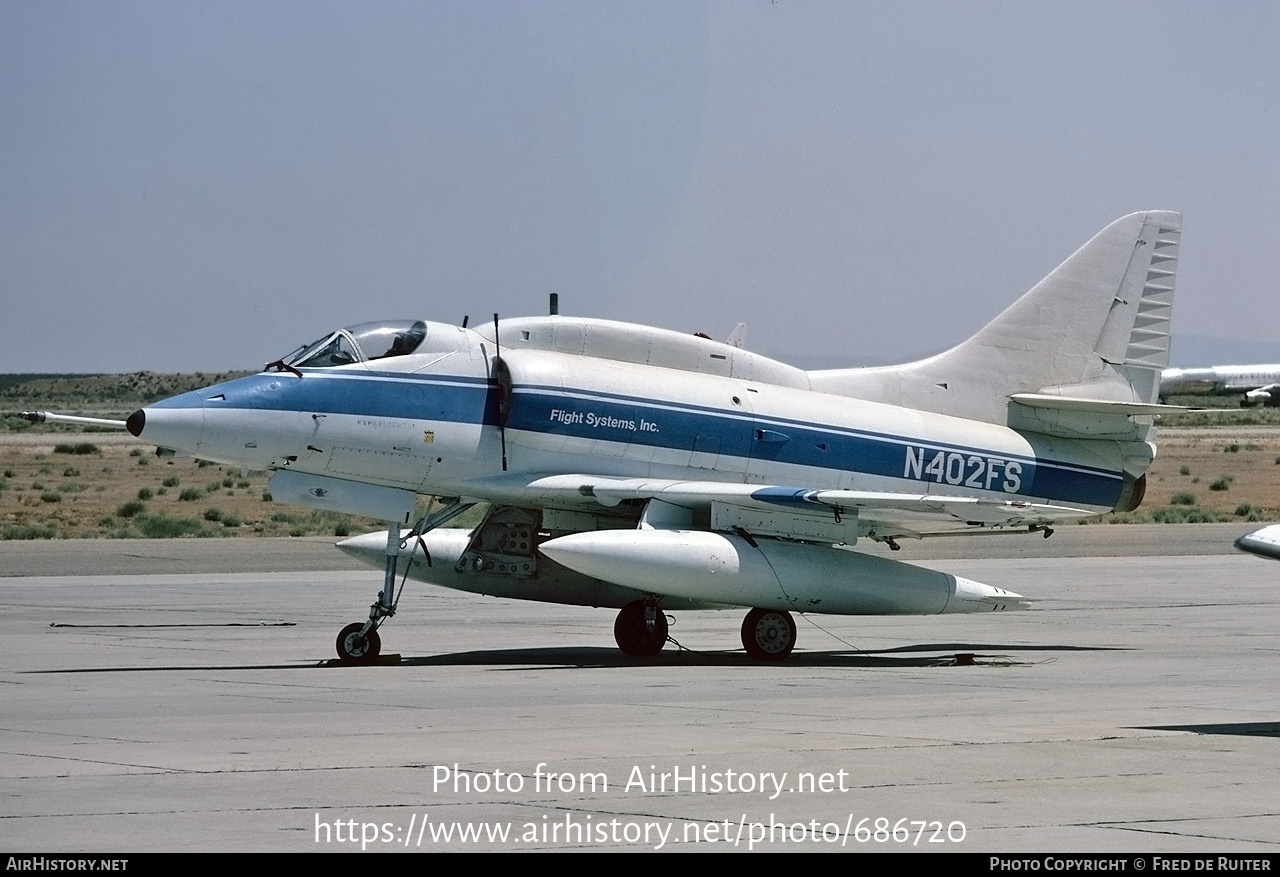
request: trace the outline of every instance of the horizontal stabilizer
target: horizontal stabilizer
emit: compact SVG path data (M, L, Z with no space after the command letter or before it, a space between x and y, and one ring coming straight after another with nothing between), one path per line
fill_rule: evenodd
M1086 398L1030 393L1018 393L1010 396L1012 401L1034 408L1089 412L1099 414L1109 414L1129 416L1153 415L1185 412L1199 410L1192 407L1150 403L1109 401Z

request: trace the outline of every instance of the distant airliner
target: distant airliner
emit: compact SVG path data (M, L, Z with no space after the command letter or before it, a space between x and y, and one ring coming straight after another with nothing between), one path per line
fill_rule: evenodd
M1260 405L1272 407L1280 406L1280 364L1263 364L1259 365L1233 365L1186 369L1174 368L1164 369L1161 374L1160 391L1161 399L1176 395L1224 395L1243 394L1239 404L1244 408Z

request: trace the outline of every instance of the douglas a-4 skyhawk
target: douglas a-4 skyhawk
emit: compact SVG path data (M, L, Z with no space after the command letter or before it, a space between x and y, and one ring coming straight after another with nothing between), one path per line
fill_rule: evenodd
M398 575L469 592L528 600L618 608L614 638L627 655L653 655L666 643L669 611L746 608L741 642L755 659L783 659L797 641L792 612L866 615L994 612L1026 608L1026 599L1007 590L855 550L860 539L888 544L946 533L1049 532L1054 525L1140 504L1154 451L1153 428L1161 370L1166 367L1180 224L1177 213L1152 211L1127 215L1108 226L973 337L938 356L894 367L805 371L705 337L623 323L559 316L495 320L470 328L425 321L367 323L335 331L254 375L163 400L131 414L129 432L161 448L228 465L274 472L269 486L274 500L380 518L388 530L345 540L338 548L384 567L384 585L366 621L351 623L336 638L342 660L368 661L380 653L379 627L396 609ZM470 531L443 526L476 502L489 507L481 523ZM440 511L413 521L419 494L443 499Z

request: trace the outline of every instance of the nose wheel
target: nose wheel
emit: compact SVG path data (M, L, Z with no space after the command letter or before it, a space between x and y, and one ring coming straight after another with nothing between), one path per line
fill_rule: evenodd
M375 628L364 632L367 623L358 622L347 625L339 633L336 640L336 651L341 662L354 664L372 662L380 653L380 637Z
M767 610L758 608L750 611L744 620L741 631L741 640L749 656L757 660L782 660L790 654L795 644L797 633L797 627L790 613L782 610Z

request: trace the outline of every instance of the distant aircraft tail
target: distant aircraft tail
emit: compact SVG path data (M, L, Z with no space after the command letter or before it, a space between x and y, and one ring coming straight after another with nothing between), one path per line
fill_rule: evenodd
M1180 213L1148 210L1123 217L1109 225L975 335L955 347L930 358L898 366L809 372L811 386L815 390L931 411L1065 437L1140 440L1146 436L1158 396L1160 372L1168 363L1170 325L1181 222Z

